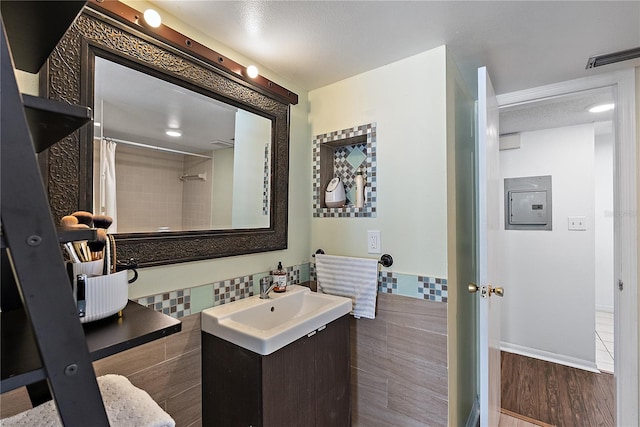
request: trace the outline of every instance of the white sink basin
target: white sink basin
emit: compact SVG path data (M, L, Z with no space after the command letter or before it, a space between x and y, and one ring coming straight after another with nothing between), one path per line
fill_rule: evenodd
M201 327L203 331L262 355L268 355L296 340L321 328L351 311L353 302L348 298L313 292L307 287L296 285L289 285L285 293L269 293L270 299L260 299L258 295L204 310L201 315Z

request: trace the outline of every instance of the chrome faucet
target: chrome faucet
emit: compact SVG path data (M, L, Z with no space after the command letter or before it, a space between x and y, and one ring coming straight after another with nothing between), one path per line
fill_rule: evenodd
M275 287L275 283L271 284L271 286L269 286L270 282L268 277L265 277L260 280L260 299L270 299L269 294Z

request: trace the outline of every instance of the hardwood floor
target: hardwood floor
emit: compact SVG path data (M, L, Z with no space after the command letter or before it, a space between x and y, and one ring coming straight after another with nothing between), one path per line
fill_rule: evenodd
M599 374L586 371L511 353L502 352L501 358L502 394L502 408L515 413L559 427L615 426L615 387L613 375L606 373Z

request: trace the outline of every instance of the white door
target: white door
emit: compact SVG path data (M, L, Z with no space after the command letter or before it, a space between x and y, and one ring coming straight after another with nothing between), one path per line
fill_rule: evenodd
M502 291L493 280L497 270L495 266L498 260L496 234L500 227L499 200L501 189L498 170L499 164L499 140L498 103L490 80L486 68L482 67L478 71L478 147L477 151L478 191L477 221L478 263L477 291L478 299L478 335L480 422L481 427L497 427L500 414L500 302Z

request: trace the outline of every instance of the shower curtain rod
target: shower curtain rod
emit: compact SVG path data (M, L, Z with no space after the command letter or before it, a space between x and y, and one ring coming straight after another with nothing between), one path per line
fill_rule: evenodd
M210 159L213 157L210 156L188 152L157 146L134 142L130 141L106 137L101 138L103 139L119 143L151 149L185 155L187 155L204 158Z

